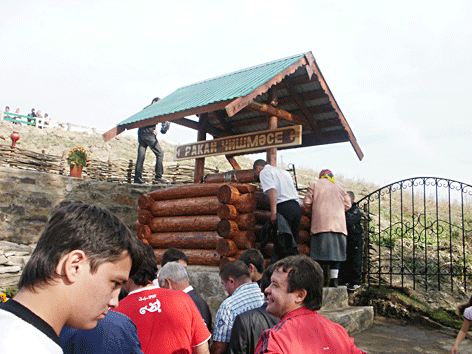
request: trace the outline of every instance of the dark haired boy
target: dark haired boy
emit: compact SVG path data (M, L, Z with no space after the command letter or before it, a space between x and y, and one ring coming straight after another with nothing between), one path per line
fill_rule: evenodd
M80 329L93 329L99 320L104 318L109 309L118 306L118 295L122 285L127 281L128 277L139 269L142 253L137 240L123 222L106 209L81 203L74 203L57 210L48 222L39 239L37 245L20 278L18 295L0 306L0 353L62 353L58 336L64 325Z
M238 259L244 262L248 266L250 273L251 279L253 282L257 282L260 287L260 283L264 269L264 259L262 254L259 250L254 248L251 248L246 250L240 255Z
M208 341L211 335L192 298L186 292L159 288L153 284L157 271L157 259L151 246L146 244L142 243L144 254L143 263L139 271L126 282L124 288L129 292L127 297L120 301L116 311L126 315L136 324L143 352L147 354L161 354L184 353L209 354Z

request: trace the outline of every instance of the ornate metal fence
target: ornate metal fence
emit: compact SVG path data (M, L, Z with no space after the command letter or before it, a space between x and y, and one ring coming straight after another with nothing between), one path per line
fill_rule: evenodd
M465 291L472 286L472 186L467 184L452 180L432 177L415 177L396 182L380 188L359 201L359 205L367 217L364 223L365 244L364 249L364 280L371 285L387 284L415 288L420 286L429 291L439 290L447 285L452 291L459 289Z

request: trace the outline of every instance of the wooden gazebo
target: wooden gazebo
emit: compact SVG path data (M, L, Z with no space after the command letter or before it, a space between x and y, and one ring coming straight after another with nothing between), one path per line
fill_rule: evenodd
M123 121L103 135L106 142L126 130L169 121L198 131L196 143L177 146L175 153L175 160L192 158L196 160L194 182L198 183L203 181L204 161L207 156L224 154L235 170L241 169L234 157L242 154L267 151L267 162L276 166L276 150L346 142L350 142L360 160L363 158L363 154L346 120L322 75L311 52L307 52L245 69L183 87ZM198 117L198 122L187 118L194 115ZM206 140L206 134L213 135L213 140Z

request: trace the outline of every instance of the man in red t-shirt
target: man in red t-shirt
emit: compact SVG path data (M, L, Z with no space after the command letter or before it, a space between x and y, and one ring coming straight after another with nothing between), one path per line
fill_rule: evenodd
M156 277L157 269L157 261L151 246L144 244L145 254L142 267L135 276L131 277L124 286L129 293L119 304L116 310L128 316L136 325L143 352L147 354L157 353L161 354L184 353L209 354L208 341L211 335L195 304L189 295L181 291L164 289L155 287L152 281Z
M286 354L293 353L315 354L326 353L361 354L365 353L354 345L354 341L342 326L332 322L316 312L322 305L323 285L323 272L320 265L307 256L290 256L275 263L270 285L265 291L267 298L267 312L281 319L273 328L264 331L256 347L255 354L270 353Z

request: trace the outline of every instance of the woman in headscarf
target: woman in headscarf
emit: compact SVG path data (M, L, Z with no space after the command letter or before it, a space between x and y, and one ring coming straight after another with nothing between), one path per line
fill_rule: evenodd
M335 181L333 173L329 169L325 169L320 172L319 179L309 183L307 192L303 202L305 207L310 208L312 213L311 226L311 234L310 257L321 264L325 270L329 265L330 269L329 274L325 271L325 277L329 278L329 287L338 287L339 263L346 261L346 239L347 231L345 213L351 206L351 200L343 184Z

